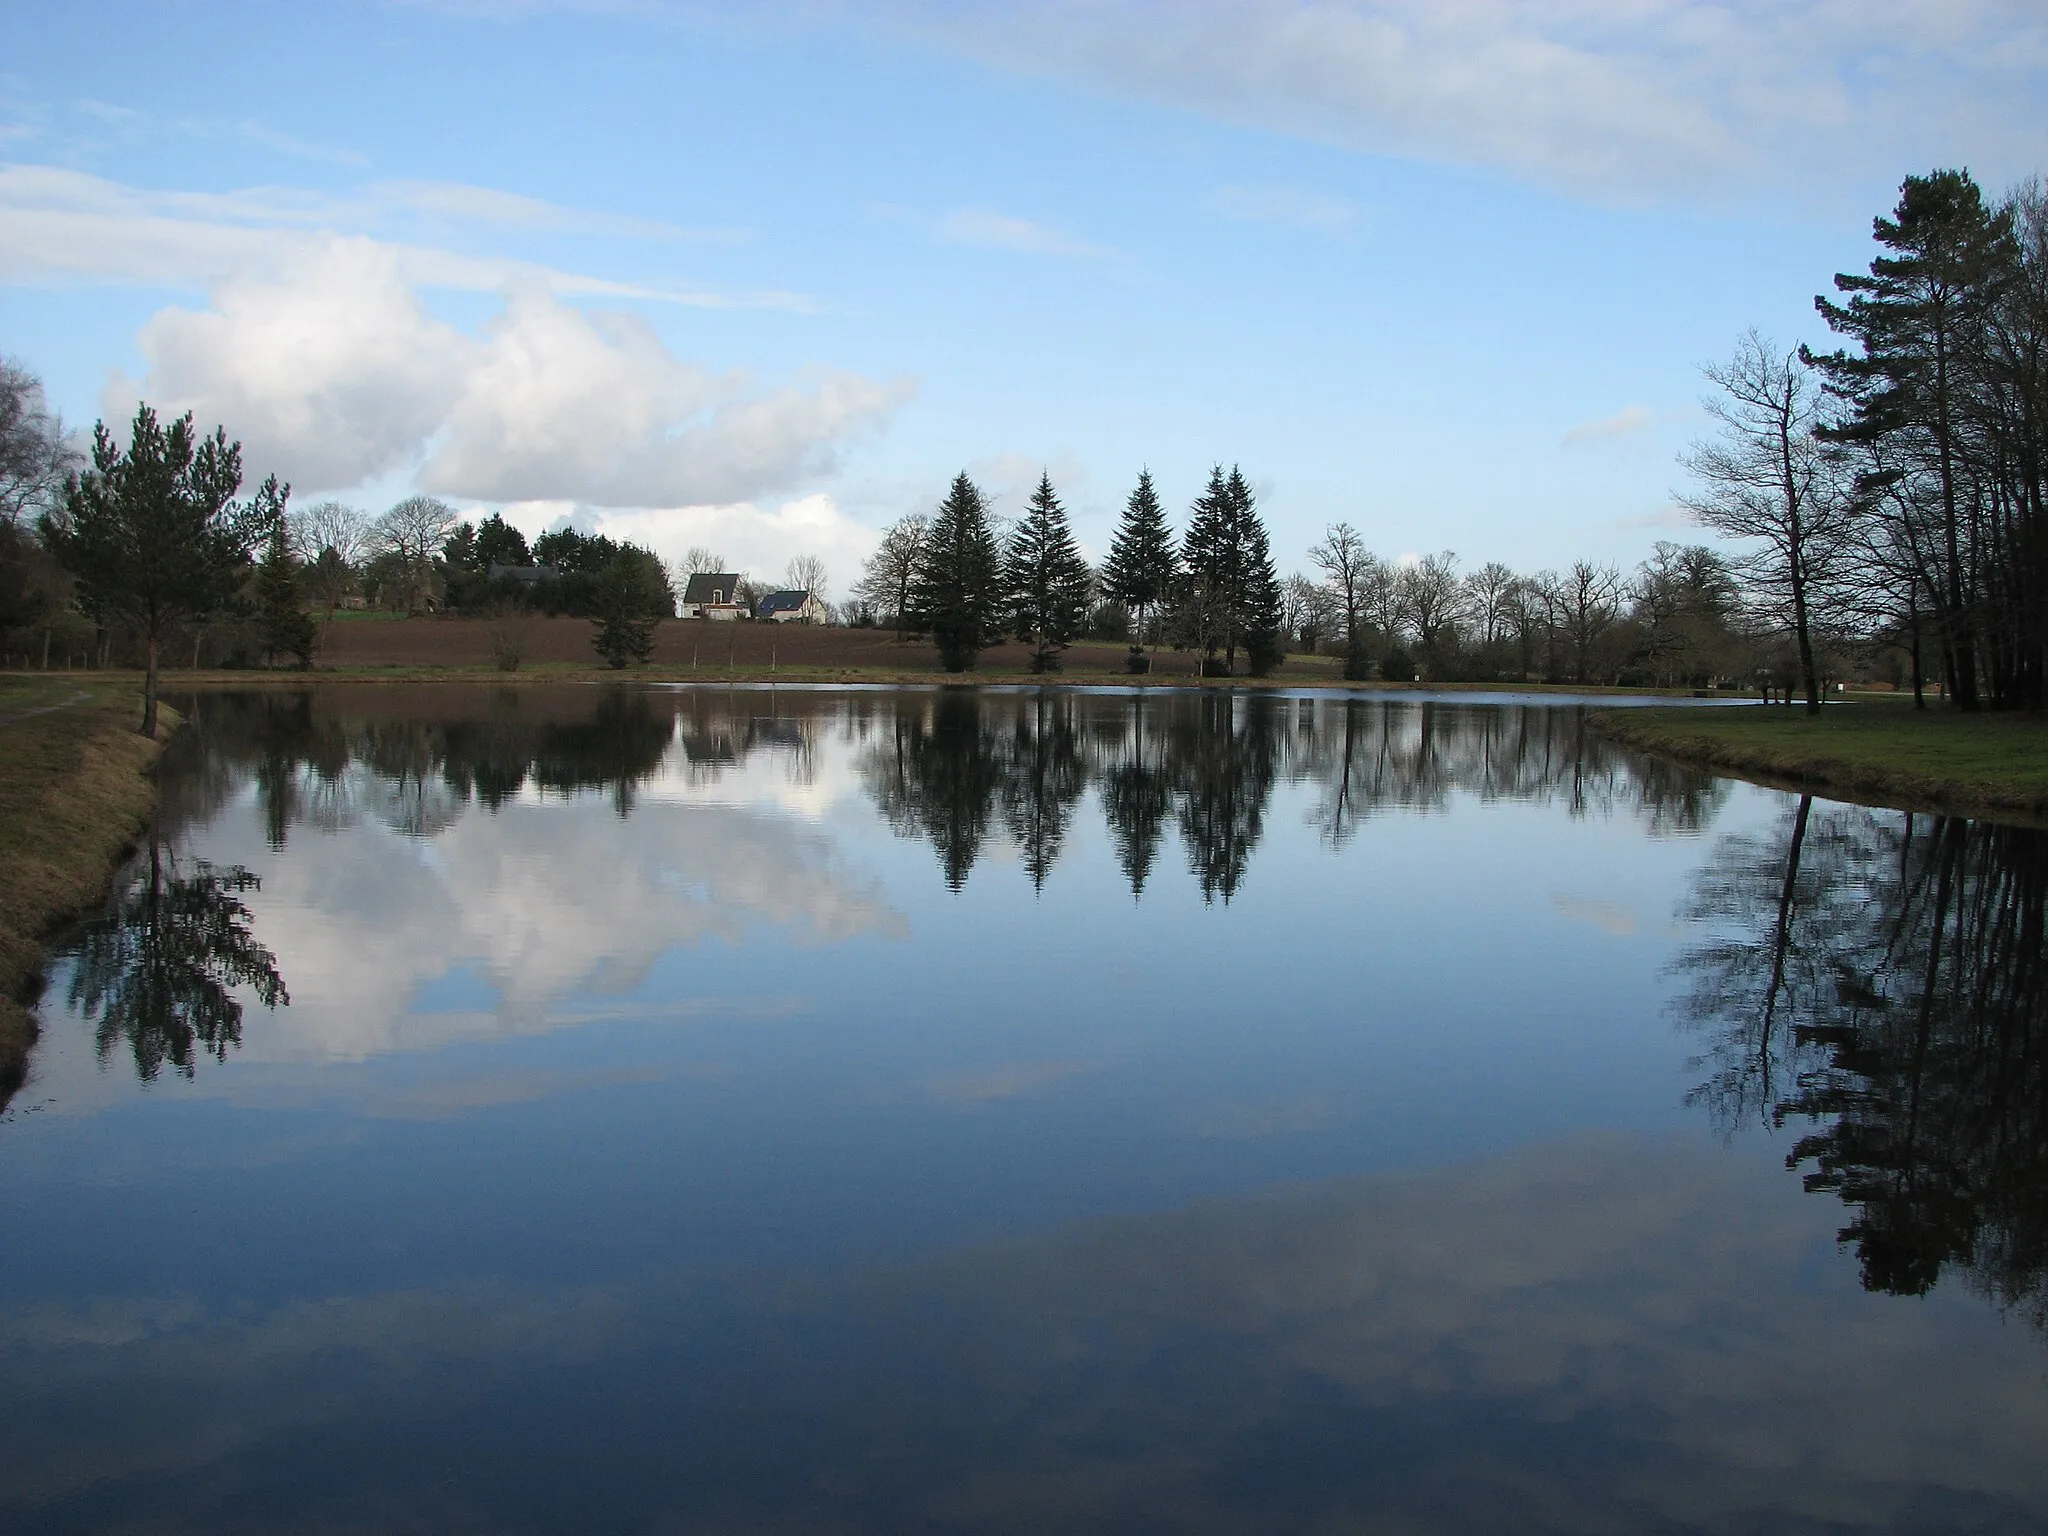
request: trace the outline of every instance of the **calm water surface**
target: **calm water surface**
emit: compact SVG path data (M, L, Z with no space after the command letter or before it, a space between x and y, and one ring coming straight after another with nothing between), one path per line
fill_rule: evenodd
M799 1531L2010 1532L2048 1530L2048 1009L2044 1009L2044 833L1814 802L1651 763L1587 735L1575 704L1392 703L1282 694L387 688L204 697L165 767L162 821L106 915L77 934L51 976L33 1074L0 1116L0 1523L7 1531L795 1532Z

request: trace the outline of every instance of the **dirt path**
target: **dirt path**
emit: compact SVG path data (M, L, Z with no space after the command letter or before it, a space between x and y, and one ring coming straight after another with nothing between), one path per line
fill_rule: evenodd
M92 694L81 689L67 699L51 704L0 714L0 726L10 725L29 718L58 711L90 700Z

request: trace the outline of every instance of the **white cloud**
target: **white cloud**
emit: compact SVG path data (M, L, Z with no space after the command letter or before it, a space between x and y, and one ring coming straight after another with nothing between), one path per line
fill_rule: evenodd
M769 510L750 501L730 504L600 511L590 519L588 530L639 543L674 562L692 545L713 548L736 568L764 578L778 578L791 556L814 555L826 564L828 594L847 593L879 538L875 530L847 516L831 495L819 493L791 499ZM526 532L533 534L548 526L555 508L514 508L505 514Z
M126 420L138 398L224 424L242 441L251 474L276 471L304 491L342 489L415 465L422 489L491 503L560 499L614 507L740 502L827 473L847 440L881 422L913 387L835 372L763 393L736 374L715 374L674 357L638 315L575 309L534 281L513 286L503 311L474 336L434 319L420 300L402 251L361 237L323 236L304 244L279 276L238 274L217 284L208 309L165 308L145 324L137 340L148 365L143 379L112 378L102 400L108 419Z
M1424 5L1405 0L1183 0L1169 7L1138 0L1073 0L1023 7L899 0L871 8L895 26L1021 72L1072 78L1111 95L1147 97L1207 115L1374 152L1495 167L1602 195L1654 197L1851 173L1898 175L1899 167L1966 162L1998 178L2034 169L2048 98L2048 16L2034 0L1468 0Z
M1572 447L1595 445L1637 435L1650 429L1657 420L1656 413L1645 405L1631 404L1614 415L1582 423L1569 429L1560 440L1561 446Z
M1097 258L1114 254L1108 248L1080 239L1034 221L981 209L959 209L943 217L934 225L937 235L950 243L1011 250L1029 254Z
M561 208L529 198L451 183L389 182L344 197L272 186L213 193L141 189L52 165L0 165L0 283L91 282L196 287L253 274L275 275L303 267L337 237L385 232L400 215L426 213L440 218L596 233L620 233L625 225L670 240L696 234L676 226ZM808 310L808 299L774 290L738 293L644 284L567 271L503 255L474 255L421 243L380 238L409 283L491 293L519 283L534 283L563 295L619 298L715 309L770 308Z
M111 378L101 401L107 420L124 423L142 397L170 414L191 410L208 423L223 422L243 444L251 478L273 470L302 488L344 488L403 466L418 454L457 398L474 344L430 316L404 277L396 254L366 239L332 239L288 281L237 279L220 284L210 310L164 309L145 323L137 340L149 367L143 380Z
M1269 223L1330 234L1349 234L1360 219L1359 207L1349 199L1298 187L1277 185L1273 186L1226 186L1218 189L1210 201L1215 210L1233 219Z
M644 319L621 313L584 314L537 290L514 291L503 314L488 326L420 481L429 490L493 501L570 498L612 506L655 506L735 501L829 471L839 444L908 398L909 388L842 373L823 374L809 386L746 396L739 376L715 376L671 357Z

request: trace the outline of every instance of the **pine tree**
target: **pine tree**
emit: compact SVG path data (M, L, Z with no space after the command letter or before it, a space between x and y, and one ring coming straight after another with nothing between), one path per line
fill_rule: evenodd
M912 594L914 629L933 635L947 671L965 671L974 665L980 651L996 643L1001 633L1003 599L1001 559L989 522L985 497L964 471L956 477L928 529Z
M159 652L165 628L177 621L203 617L232 599L247 573L249 550L268 526L266 510L233 501L241 476L240 445L228 443L221 429L209 437L196 436L190 414L164 427L148 405L139 405L127 450L117 448L104 423L96 424L92 468L68 484L63 506L42 519L43 537L61 563L79 579L83 606L103 623L124 622L134 625L144 644L145 668L142 733L153 736L157 725Z
M596 576L592 603L593 646L612 669L623 669L631 663L644 663L652 654L655 634L660 618L673 615L673 600L659 561L651 553L630 544L618 550Z
M1183 638L1192 640L1201 655L1201 667L1206 673L1217 650L1224 650L1226 674L1234 662L1237 639L1233 621L1231 597L1236 585L1237 557L1227 480L1220 464L1214 466L1207 487L1194 503L1180 561L1181 577L1175 597Z
M301 669L310 665L318 633L313 618L303 609L299 565L290 548L285 519L279 514L272 522L263 557L258 566L255 583L259 624L264 641L266 662L283 653L295 657ZM277 510L282 513L282 498L278 499Z
M1101 573L1104 593L1134 611L1136 623L1132 649L1134 657L1143 651L1147 618L1153 609L1170 598L1179 563L1165 512L1148 471L1142 471L1137 486L1127 500L1126 510Z
M1868 445L1884 444L1885 477L1912 507L1907 543L1942 637L1951 695L1965 711L1979 703L1982 591L1987 552L1973 547L1973 535L1990 521L1982 502L1984 477L1971 474L1968 451L1972 350L2000 290L2019 264L2009 211L1986 208L1980 189L1965 170L1906 177L1893 217L1874 220L1875 239L1892 254L1871 261L1868 275L1838 274L1834 281L1846 304L1816 296L1816 309L1832 328L1860 343L1862 354L1801 352L1801 360L1824 371L1832 391L1851 405L1851 419L1831 436Z
M1074 542L1064 508L1044 473L1011 537L1005 554L1004 581L1008 595L1010 625L1017 638L1033 643L1032 671L1040 672L1059 670L1061 652L1085 624L1092 574Z
M1266 676L1284 657L1284 622L1281 584L1271 557L1268 533L1256 510L1254 499L1235 465L1228 479L1234 519L1243 552L1235 607L1246 650L1249 671L1255 676Z
M1264 676L1282 657L1282 600L1280 584L1271 559L1268 537L1248 486L1236 466L1226 474L1218 464L1194 507L1182 559L1183 570L1176 597L1181 631L1204 651L1204 670L1220 649L1224 676L1234 672L1238 649L1243 646L1253 673Z

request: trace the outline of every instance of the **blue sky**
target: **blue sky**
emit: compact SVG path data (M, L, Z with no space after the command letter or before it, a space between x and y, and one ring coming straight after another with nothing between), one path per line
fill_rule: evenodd
M2048 20L2037 5L1965 0L1534 0L979 4L549 4L111 5L11 5L0 91L0 348L38 372L68 420L126 419L138 396L227 425L252 469L377 510L413 487L541 529L564 517L680 552L702 542L767 575L795 553L821 554L841 594L879 526L932 504L964 466L1010 511L1047 467L1096 555L1139 468L1149 465L1181 514L1213 461L1240 462L1258 487L1283 570L1340 517L1387 555L1445 548L1529 570L1589 556L1628 563L1684 529L1670 509L1675 451L1700 430L1698 364L1727 354L1742 329L1820 342L1811 296L1870 257L1869 224L1907 171L1966 163L1994 190L2048 165Z

